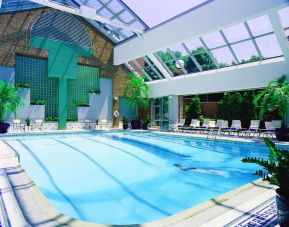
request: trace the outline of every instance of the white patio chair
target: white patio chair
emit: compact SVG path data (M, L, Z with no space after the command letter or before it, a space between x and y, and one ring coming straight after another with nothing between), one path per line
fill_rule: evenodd
M36 119L34 122L33 126L33 130L38 129L41 131L42 131L43 127L43 120L41 119Z

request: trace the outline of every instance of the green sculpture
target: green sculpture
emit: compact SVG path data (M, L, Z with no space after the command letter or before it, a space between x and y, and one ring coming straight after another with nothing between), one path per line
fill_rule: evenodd
M58 89L59 89L58 112L58 129L66 129L67 113L67 104L68 100L67 95L67 87L68 79L74 80L77 79L77 60L79 56L88 57L92 55L91 43L87 32L81 22L70 14L59 12L51 12L42 15L35 21L31 29L30 47L42 49L48 51L48 77L58 78L59 82Z

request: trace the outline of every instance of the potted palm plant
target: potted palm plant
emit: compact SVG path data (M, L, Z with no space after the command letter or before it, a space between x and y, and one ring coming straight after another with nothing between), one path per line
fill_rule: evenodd
M149 90L148 85L144 82L145 76L145 75L138 77L130 73L128 75L130 78L127 85L124 89L124 96L129 98L128 99L128 106L133 110L135 110L135 119L131 121L131 125L132 129L140 129L141 127L141 123L138 119L138 108L141 107L147 108L149 105Z
M276 199L277 211L279 222L281 227L289 226L289 151L285 150L278 149L273 142L266 138L265 142L269 150L268 159L264 160L260 158L252 157L247 157L241 160L245 163L252 163L260 165L264 169L256 171L256 175L258 175L267 181L274 185L277 185L278 187L276 190Z
M9 85L9 84L2 81L0 81L0 133L7 133L8 129L11 125L8 123L4 123L4 121L9 111L13 113L15 118L17 115L17 109L20 104L24 104L23 100L22 98L18 96L18 89Z
M149 118L141 121L142 129L144 130L148 130L148 126L150 122L150 119Z
M275 135L276 133L276 138L280 141L289 141L289 130L287 127L287 117L289 102L289 83L286 81L287 77L286 75L281 75L278 79L270 81L269 84L265 90L260 93L256 96L255 101L256 103L260 103L261 108L260 109L260 119L263 120L265 113L269 111L277 110L282 121L282 127L276 130Z
M123 126L124 131L125 130L128 129L128 122L129 124L128 118L127 120L124 116L122 120Z

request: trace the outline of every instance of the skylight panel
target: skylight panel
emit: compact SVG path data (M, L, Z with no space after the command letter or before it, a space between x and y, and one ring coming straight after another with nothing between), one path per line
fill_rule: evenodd
M106 6L109 7L114 13L118 13L124 9L123 5L117 1L116 0L111 2Z
M158 50L157 54L161 59L163 62L167 62L168 61L173 60L173 58L169 51L166 49L164 49L159 51Z
M144 74L142 71L134 61L130 61L128 64L128 65L133 72L137 75L140 76Z
M221 47L223 48L214 49L216 50L211 50L211 52L217 61L218 63L220 68L221 68L237 64L237 61L236 63L232 53L228 47Z
M264 59L265 58L271 58L281 56L283 55L282 51L278 42L275 34L271 34L271 35L264 36L259 38L256 38L256 42L261 53Z
M232 48L238 59L240 63L245 63L257 61L261 60L261 57L259 56L257 51L252 41L247 41L232 45Z
M284 29L285 28L289 28L289 7L285 7L287 8L284 8L280 10L279 11L279 15L281 23Z
M176 0L148 0L144 1L134 0L121 0L150 27L154 27L188 10L193 9L209 1L210 0L188 0L184 1Z
M205 50L202 44L199 39L196 39L186 42L185 43L186 46L189 50L191 54L194 54L202 52L202 54Z
M108 9L104 8L99 12L100 15L108 19L109 19L113 17L113 15Z
M128 23L134 20L135 18L132 14L131 12L130 14L130 12L126 10L126 11L119 15L119 18L125 22L126 23Z
M173 52L174 52L175 55L177 59L179 59L183 57L184 56L188 55L188 53L184 48L182 45L183 44L178 44L171 46L169 49Z
M103 6L99 1L91 0L86 4L84 5L90 5L88 6L92 7L97 10L101 9Z
M225 29L224 28L223 32L225 36L229 43L232 43L247 39L251 38L244 24L239 24Z
M225 44L225 42L221 34L219 33L221 32L215 32L213 33L212 33L206 36L202 37L204 41L209 49L218 47L226 45Z
M270 21L267 15L265 15L251 20L247 22L250 29L253 35L253 36L257 36L272 32L273 32L273 29Z

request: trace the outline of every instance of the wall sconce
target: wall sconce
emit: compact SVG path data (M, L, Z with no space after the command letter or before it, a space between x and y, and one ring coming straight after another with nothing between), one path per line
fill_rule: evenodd
M116 95L114 98L114 101L118 101L118 97Z
M170 99L168 100L172 100L173 98L173 96L171 95L167 97Z

